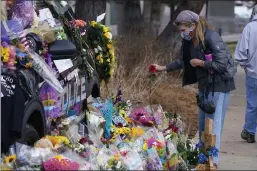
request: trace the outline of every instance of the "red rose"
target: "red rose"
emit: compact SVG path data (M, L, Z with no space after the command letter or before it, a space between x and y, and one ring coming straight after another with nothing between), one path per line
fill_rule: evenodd
M84 138L81 138L79 142L80 144L84 144L84 143L88 142L87 138L83 137Z
M120 128L124 126L123 125L122 123L118 123L117 126L118 127Z
M149 72L154 73L158 72L157 71L154 65L150 65Z

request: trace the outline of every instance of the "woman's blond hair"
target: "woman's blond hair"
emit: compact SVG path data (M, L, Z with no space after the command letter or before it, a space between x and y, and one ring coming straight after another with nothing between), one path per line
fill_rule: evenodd
M205 39L204 34L206 29L212 29L213 31L213 27L210 25L208 23L205 18L204 18L200 16L199 22L197 24L195 31L195 36L197 41L197 45L199 45L200 41L205 49Z
M204 33L206 29L210 29L213 30L214 28L210 25L208 23L205 18L204 18L200 16L199 21L196 25L195 31L195 35L197 42L196 42L197 44L195 45L199 45L200 41L205 49L205 42L204 44L205 40ZM191 23L179 23L189 27L193 24ZM180 24L176 24L177 26Z

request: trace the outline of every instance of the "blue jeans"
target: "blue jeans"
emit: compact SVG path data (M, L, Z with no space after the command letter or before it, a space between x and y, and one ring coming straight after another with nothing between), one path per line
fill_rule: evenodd
M257 79L252 78L246 75L246 98L247 102L246 109L245 122L244 129L251 134L255 134L256 133L257 121Z
M207 114L203 112L199 107L198 110L198 115L199 133L199 139L201 142L201 132L204 131L205 123L205 118L208 118L213 119L213 134L217 135L216 136L216 140L215 147L220 150L220 141L223 127L226 113L227 112L230 100L230 92L226 93L215 92L214 95L213 100L216 107L215 109L215 113L213 114ZM219 156L215 157L213 159L214 164L218 164L219 160ZM212 93L209 93L208 98L210 101L212 98Z

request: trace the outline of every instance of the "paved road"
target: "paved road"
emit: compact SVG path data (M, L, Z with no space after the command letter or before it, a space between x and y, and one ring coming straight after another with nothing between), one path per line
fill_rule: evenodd
M231 97L231 102L229 110L226 117L225 122L221 143L221 155L219 167L219 170L257 170L257 143L249 144L244 141L240 138L240 134L242 130L242 127L244 123L245 109L245 79L244 72L240 67L235 78L237 90L233 91Z

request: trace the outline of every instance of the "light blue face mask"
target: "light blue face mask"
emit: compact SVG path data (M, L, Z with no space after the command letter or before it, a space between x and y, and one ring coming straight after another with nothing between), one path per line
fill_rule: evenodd
M180 34L183 40L184 39L189 41L192 40L194 28L190 27L189 29L185 31L180 33Z

